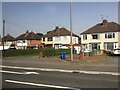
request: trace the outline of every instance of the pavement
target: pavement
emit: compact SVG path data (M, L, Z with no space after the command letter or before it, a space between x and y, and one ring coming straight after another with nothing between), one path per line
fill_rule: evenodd
M15 67L17 68L21 68L19 67L26 69L38 70L51 71L70 72L79 73L98 74L105 74L120 75L118 72L118 64L119 56L99 56L91 57L87 57L80 59L74 59L73 61L67 60L62 60L58 57L57 56L51 57L40 58L39 56L21 56L17 57L8 57L3 59L2 61L2 65L9 68L14 68L9 66L14 66L15 69Z

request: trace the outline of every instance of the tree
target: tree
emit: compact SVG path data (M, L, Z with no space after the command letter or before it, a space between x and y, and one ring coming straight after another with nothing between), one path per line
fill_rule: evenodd
M41 33L37 33L37 35L42 36L44 35Z

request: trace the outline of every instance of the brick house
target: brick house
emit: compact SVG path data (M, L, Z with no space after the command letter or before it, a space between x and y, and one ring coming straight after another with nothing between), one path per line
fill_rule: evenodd
M36 49L40 48L44 48L44 45L41 41L41 35L40 37L37 33L36 35L32 30L31 32L27 31L26 33L22 34L16 38L17 42L17 49L21 49L32 48Z
M0 51L1 50L3 49L3 41L4 43L4 49L14 48L16 47L16 39L12 36L9 34L7 34L7 35L3 37L1 42L0 49L1 47Z

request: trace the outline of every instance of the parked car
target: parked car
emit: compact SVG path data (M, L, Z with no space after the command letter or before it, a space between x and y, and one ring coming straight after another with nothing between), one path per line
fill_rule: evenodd
M120 48L116 49L115 49L106 53L109 55L120 55Z
M116 49L113 51L114 56L115 55L120 55L120 48Z
M82 52L86 53L93 52L91 50L82 50Z
M68 47L64 45L60 45L59 48L62 49L68 49Z

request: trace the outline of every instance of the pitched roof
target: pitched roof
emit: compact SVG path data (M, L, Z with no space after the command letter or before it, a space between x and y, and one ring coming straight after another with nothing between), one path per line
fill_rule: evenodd
M31 40L31 42L28 42L28 46L34 46L42 44L41 41L37 40Z
M7 41L15 41L15 38L12 36L8 34L2 38L2 40ZM3 40L3 38L4 38L4 39Z
M50 31L42 37L47 37L60 36L64 36L69 35L70 37L71 33L71 32L65 28L62 28L56 27L54 30ZM78 37L77 35L73 33L72 35Z
M98 33L111 32L115 32L119 31L120 33L120 25L114 22L107 22L107 20L103 20L103 22L102 23L98 23L98 24L83 32L80 34L87 34L94 33Z
M21 35L16 38L18 40L41 40L41 36L38 36L40 35L33 33L35 32L28 32L27 30L27 32Z

